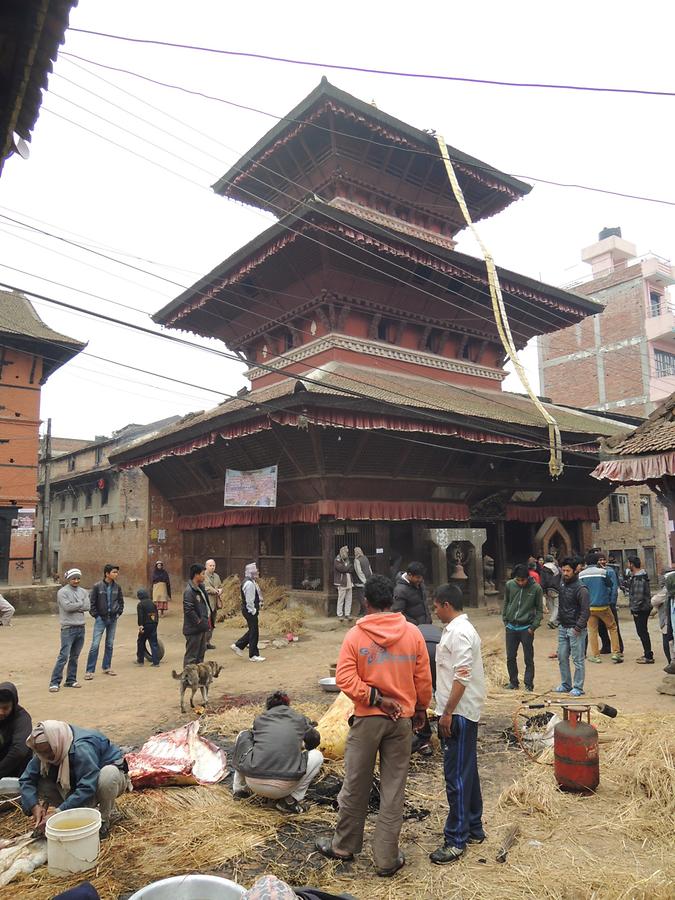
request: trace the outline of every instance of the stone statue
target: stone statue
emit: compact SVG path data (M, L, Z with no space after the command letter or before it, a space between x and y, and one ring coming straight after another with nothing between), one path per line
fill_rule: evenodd
M484 593L487 595L497 594L498 592L494 583L495 563L494 559L488 554L483 554Z

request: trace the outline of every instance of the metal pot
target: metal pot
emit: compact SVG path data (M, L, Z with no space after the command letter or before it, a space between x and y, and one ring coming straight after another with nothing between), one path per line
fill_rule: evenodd
M245 894L246 889L229 880L217 876L200 874L191 874L167 878L146 886L131 895L128 900L235 900Z

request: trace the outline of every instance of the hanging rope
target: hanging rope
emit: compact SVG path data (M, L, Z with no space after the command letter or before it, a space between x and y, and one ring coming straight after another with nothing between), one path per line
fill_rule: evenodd
M519 359L513 339L494 261L482 240L473 222L453 166L448 154L447 146L443 137L436 134L437 140L454 195L466 222L478 242L486 265L489 289L492 302L493 313L502 345L506 354L513 364L521 384L542 416L548 427L550 448L549 471L552 477L557 478L563 473L562 450L562 443L559 426L554 418L543 405L532 389L523 366Z

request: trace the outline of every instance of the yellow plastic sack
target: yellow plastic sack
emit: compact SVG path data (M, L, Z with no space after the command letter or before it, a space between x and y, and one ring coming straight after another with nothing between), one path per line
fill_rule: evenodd
M349 732L348 718L354 713L354 704L345 694L341 692L327 711L318 722L317 727L321 737L321 742L319 748L326 758L336 760L344 758L346 740Z

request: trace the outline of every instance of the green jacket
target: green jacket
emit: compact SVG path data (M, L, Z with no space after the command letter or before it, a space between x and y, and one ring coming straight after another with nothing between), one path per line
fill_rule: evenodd
M521 625L528 625L535 629L541 624L543 613L543 592L541 587L535 580L530 577L526 585L521 588L513 578L505 584L505 593L502 614L504 624Z

